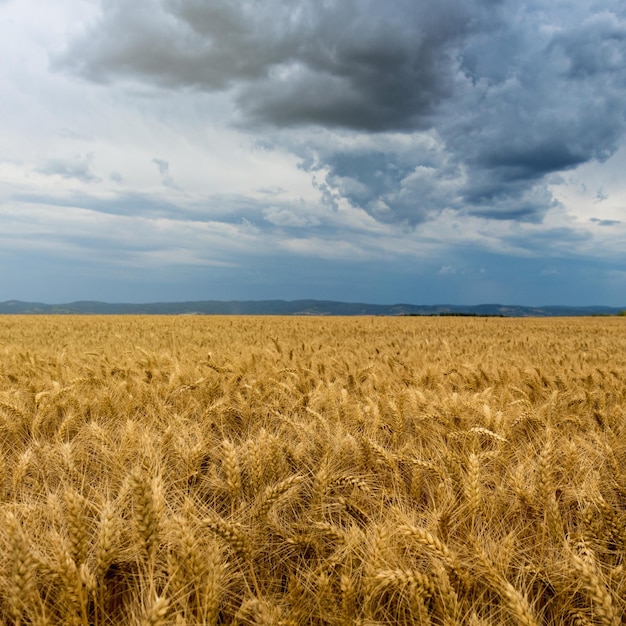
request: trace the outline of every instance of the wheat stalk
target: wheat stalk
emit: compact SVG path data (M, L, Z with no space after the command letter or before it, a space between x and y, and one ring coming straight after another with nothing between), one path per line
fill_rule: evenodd
M470 515L473 522L480 511L481 497L481 481L480 460L477 454L471 453L468 458L467 481L467 497Z
M236 449L233 443L228 440L223 440L222 445L224 453L224 469L226 476L226 482L231 499L233 508L241 489L241 469L239 463Z

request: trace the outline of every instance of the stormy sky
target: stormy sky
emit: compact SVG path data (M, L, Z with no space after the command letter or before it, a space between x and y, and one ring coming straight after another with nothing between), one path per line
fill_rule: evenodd
M82 299L131 302L218 299L314 298L388 303L626 304L626 5L620 0L161 0L0 0L0 301L14 299L60 302Z

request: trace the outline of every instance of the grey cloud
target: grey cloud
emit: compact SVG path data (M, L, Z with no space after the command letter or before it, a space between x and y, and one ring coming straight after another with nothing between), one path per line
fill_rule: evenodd
M141 216L153 218L170 218L178 215L180 219L185 219L186 215L181 216L181 209L176 205L163 200L158 200L142 193L132 193L118 194L113 197L103 198L83 193L74 193L53 197L46 195L31 193L19 193L12 196L12 200L20 202L65 207L75 207L110 215L129 216Z
M163 185L169 188L173 189L180 190L180 187L176 184L169 171L169 162L162 159L153 158L152 162L157 166Z
M478 154L477 165L486 171L498 171L497 179L505 181L531 180L543 177L547 172L562 171L572 168L588 160L588 152L579 146L567 145L565 137L553 137L543 140L521 137L511 145L502 145L484 146L482 154Z
M437 154L421 146L407 152L395 151L379 151L374 149L330 154L323 162L323 166L330 169L324 183L335 198L340 197L348 199L354 206L358 206L377 219L386 222L402 221L412 224L422 221L446 208L456 207L458 201L455 190L459 185L460 171Z
M381 220L417 224L446 207L489 218L539 222L555 203L547 187L547 177L612 155L623 140L626 123L623 107L626 88L626 7L619 0L603 0L598 3L547 3L543 0L394 0L385 4L374 0L295 0L287 5L281 0L229 2L225 0L155 0L138 3L102 0L102 17L55 62L57 67L101 83L124 78L170 88L229 91L236 108L233 122L252 131L278 126L297 135L310 125L333 130L339 137L397 132L409 138L435 130L445 153L436 163L426 163L418 145L414 151L345 148L340 140L314 157L301 149L302 167L316 173L318 187L331 207L343 198Z
M285 192L286 191L283 187L277 186L272 187L265 187L256 189L256 192L268 196L275 196Z
M553 256L559 256L564 253L570 256L576 256L577 248L576 246L591 240L592 236L590 233L566 227L556 227L532 231L528 231L517 234L513 234L501 237L503 241L516 248L533 252L540 256L548 257Z
M576 79L584 79L590 76L601 74L605 75L622 71L626 63L626 25L615 14L605 10L589 17L580 24L555 37L553 47L561 49L567 62L569 75Z
M362 207L370 213L374 214L389 207L390 200L412 169L411 164L398 158L397 155L378 152L366 152L358 154L336 154L329 157L325 164L330 168L330 173L327 177L327 183L337 190L341 196L348 198L354 205ZM382 203L377 209L376 203Z
M57 175L67 179L75 179L87 183L96 182L100 180L95 174L93 170L94 166L94 153L90 153L83 155L75 155L70 157L62 158L57 157L49 159L42 166L37 169L38 172L47 175Z
M48 195L32 193L18 193L11 196L11 200L22 203L79 208L107 215L171 220L181 222L217 222L225 224L238 224L244 221L257 225L262 225L266 222L294 226L315 226L319 222L311 209L277 203L275 199L270 203L234 194L220 194L201 196L196 198L186 197L179 204L145 193L120 193L103 197L80 192L73 192L53 197Z
M516 185L508 184L496 184L492 179L486 188L479 188L473 183L462 189L465 210L468 214L491 219L510 220L516 220L526 222L540 222L550 208L557 207L558 203L544 184L533 185L521 184Z
M602 219L596 218L590 218L590 221L600 226L614 226L618 225L623 224L623 222L619 220Z

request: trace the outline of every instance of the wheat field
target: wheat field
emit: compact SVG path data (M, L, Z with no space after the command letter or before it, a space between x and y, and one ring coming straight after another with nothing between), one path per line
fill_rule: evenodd
M181 625L190 624L327 625L429 624L614 625L626 623L626 320L617 318L568 319L172 317L10 317L0 317L0 622L6 624Z

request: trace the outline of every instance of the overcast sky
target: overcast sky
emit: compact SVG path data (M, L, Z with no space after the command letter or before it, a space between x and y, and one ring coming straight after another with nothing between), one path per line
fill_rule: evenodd
M56 302L89 299L121 302L235 299L311 298L390 303L626 305L626 3L619 0L63 0L0 0L0 298Z

